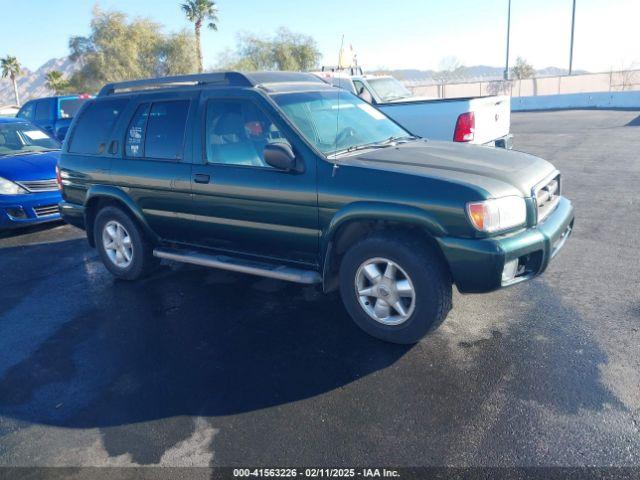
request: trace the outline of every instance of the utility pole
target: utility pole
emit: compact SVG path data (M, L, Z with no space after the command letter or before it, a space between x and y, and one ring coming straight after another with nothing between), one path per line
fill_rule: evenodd
M509 80L509 56L510 34L510 20L511 4L511 0L508 0L508 8L507 31L506 54L506 60L504 74L504 80Z
M571 29L570 53L569 66L569 75L572 75L573 54L574 38L575 16L576 0L573 0L572 20Z

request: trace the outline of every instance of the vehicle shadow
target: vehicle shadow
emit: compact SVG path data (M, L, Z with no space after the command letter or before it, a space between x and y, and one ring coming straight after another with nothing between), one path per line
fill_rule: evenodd
M32 247L36 259L46 252L64 258L67 250L75 252L76 262L64 266L63 283L54 276L20 278L23 283L31 283L25 293L37 300L47 314L40 328L51 333L38 342L25 358L15 358L0 376L0 415L31 422L83 428L113 426L181 415L227 415L255 410L308 398L340 387L395 363L410 347L386 344L367 336L356 327L345 312L337 295L323 295L318 288L187 266L163 266L154 276L138 282L116 281L105 272L93 253L78 255L82 239ZM31 320L26 306L15 299L2 313L2 330L17 335L16 342L24 342L24 324Z
M635 118L625 125L626 126L640 126L640 114L639 116Z

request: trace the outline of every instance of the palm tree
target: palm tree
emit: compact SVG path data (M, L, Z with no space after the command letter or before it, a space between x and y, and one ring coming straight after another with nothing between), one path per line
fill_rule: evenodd
M55 70L46 73L46 84L47 88L54 91L57 96L64 93L69 86L69 82L65 79L62 72Z
M21 74L21 67L16 57L8 55L4 58L0 59L0 66L2 70L2 78L6 78L9 77L13 84L16 105L20 106L16 77Z
M217 31L218 11L214 1L212 0L188 0L180 6L190 22L194 23L196 42L196 51L198 59L198 70L201 74L203 70L203 63L201 43L201 29L204 23L208 22L206 26L212 30Z

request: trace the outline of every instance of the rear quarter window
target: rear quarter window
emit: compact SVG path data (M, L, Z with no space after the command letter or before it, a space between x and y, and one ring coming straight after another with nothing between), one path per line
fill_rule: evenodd
M69 153L90 154L100 154L104 153L105 145L114 126L128 103L128 99L122 98L117 99L113 99L94 101L86 105L85 109L81 111L73 131L69 146Z

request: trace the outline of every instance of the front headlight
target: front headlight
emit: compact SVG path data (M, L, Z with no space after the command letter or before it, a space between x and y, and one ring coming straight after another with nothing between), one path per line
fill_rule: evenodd
M485 200L487 201L467 203L467 213L472 225L479 231L490 233L505 230L522 225L526 224L526 204L523 197L511 196L495 199Z
M28 193L27 191L15 183L0 177L0 195L15 195L19 194Z

